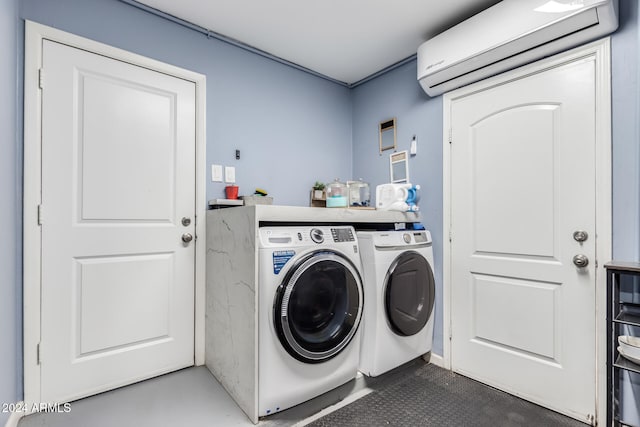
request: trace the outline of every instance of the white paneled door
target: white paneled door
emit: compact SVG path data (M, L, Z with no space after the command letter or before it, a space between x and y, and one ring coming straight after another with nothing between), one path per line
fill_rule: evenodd
M457 98L451 102L451 321L451 364L455 371L587 422L592 422L596 404L595 225L596 168L595 163L596 143L595 60L582 59Z
M195 83L51 41L45 40L43 45L42 88L42 272L40 365L41 369L41 401L68 401L191 365L194 361L194 288L195 242L183 242L195 234Z

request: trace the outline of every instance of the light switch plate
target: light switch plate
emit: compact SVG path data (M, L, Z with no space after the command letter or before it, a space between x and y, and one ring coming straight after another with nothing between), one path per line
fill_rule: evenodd
M225 166L225 182L230 183L235 183L236 178L235 177L235 167L231 167L227 166L226 168Z
M212 164L211 169L212 182L222 182L223 180L223 172L222 165L220 165Z

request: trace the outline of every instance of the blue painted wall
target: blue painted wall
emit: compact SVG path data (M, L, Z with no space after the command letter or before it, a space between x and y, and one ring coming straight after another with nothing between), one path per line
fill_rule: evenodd
M613 257L619 260L640 260L640 118L640 104L638 55L639 43L639 29L638 2L634 0L620 0L619 5L620 28L612 37L612 124L613 144L612 148L613 166Z
M612 37L612 74L613 182L613 259L636 261L640 260L640 94L640 68L638 63L640 44L640 17L638 11L638 2L634 0L621 0L619 4L620 8L620 28ZM640 425L640 374L621 372L623 396L621 404L622 419L634 425Z
M2 344L0 346L0 402L15 402L20 392L18 368L19 342L20 325L19 318L18 287L17 275L19 270L17 253L18 239L21 234L19 226L18 188L17 147L17 80L17 52L18 0L0 0L0 51L2 55L0 62L0 86L3 90L0 100L0 263L0 335ZM9 414L0 412L0 425L4 425Z
M279 205L308 205L309 191L315 179L327 181L337 176L347 178L351 173L351 122L349 90L343 87L206 36L116 0L23 0L22 18L31 20L204 74L207 78L207 162L236 167L236 178L241 194L253 194L255 186L267 189ZM222 197L224 184L212 184L208 167L207 199ZM235 160L235 149L241 149L241 160Z
M442 214L442 97L429 98L421 88L416 80L416 61L412 61L391 72L379 77L353 89L352 98L354 170L354 177L361 178L370 183L373 199L376 185L390 182L389 169L389 156L391 150L379 153L378 124L382 121L393 117L397 118L397 151L408 150L413 136L417 136L417 155L409 158L409 173L411 183L421 185L419 204L425 227L432 232L436 283L436 295L442 296L442 247L443 243ZM433 352L442 356L442 302L440 297L435 307L434 344Z

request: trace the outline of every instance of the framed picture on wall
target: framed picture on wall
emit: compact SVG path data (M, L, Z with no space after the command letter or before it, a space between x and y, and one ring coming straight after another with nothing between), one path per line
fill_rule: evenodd
M391 150L396 150L396 117L391 119L380 122L379 127L379 151L381 155L383 151L393 149Z

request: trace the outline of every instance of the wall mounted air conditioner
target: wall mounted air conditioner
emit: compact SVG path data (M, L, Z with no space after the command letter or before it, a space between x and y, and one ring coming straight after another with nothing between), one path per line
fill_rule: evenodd
M606 35L614 31L618 27L617 0L503 0L495 5L423 43L418 50L418 79L425 92L432 96L454 89Z

